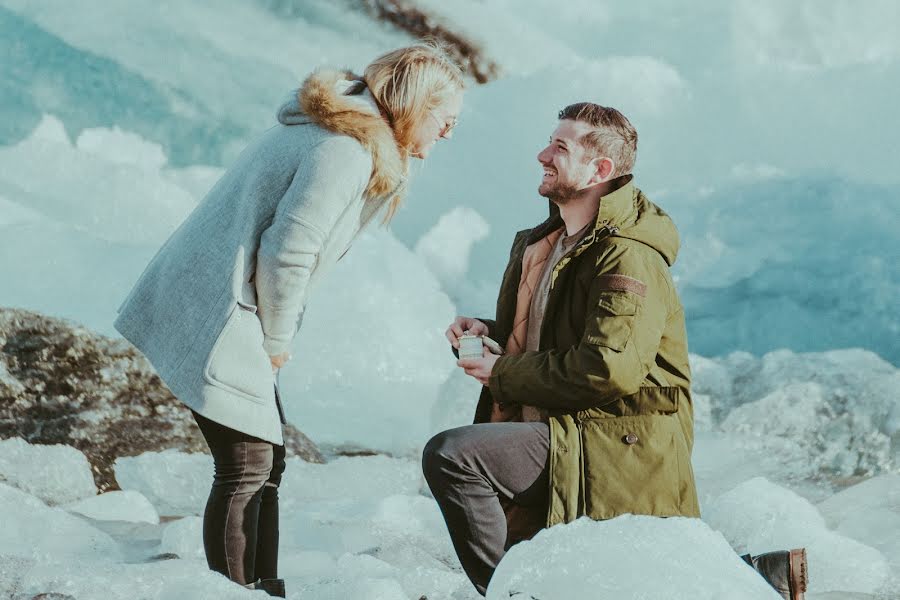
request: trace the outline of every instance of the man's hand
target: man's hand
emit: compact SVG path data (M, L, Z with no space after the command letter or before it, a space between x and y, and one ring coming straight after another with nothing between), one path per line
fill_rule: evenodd
M289 352L285 352L279 355L271 356L270 354L270 360L272 367L273 371L276 371L283 367L292 357Z
M485 347L483 350L483 357L474 359L459 359L456 364L463 368L466 374L471 376L477 380L483 385L488 385L488 381L491 375L494 365L500 356L492 353Z
M459 344L458 338L463 335L467 330L470 335L490 335L486 324L476 319L468 317L457 316L453 323L449 326L445 333L452 346L458 350Z

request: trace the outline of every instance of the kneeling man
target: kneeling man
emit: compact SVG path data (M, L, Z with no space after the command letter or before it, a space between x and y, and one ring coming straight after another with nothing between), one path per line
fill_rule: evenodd
M550 217L539 225L516 235L498 298L495 320L457 317L446 334L455 349L462 334L488 335L506 345L502 357L486 351L483 358L460 360L458 365L484 385L472 425L446 431L429 440L423 455L424 474L441 509L461 564L478 591L483 594L498 563L510 545L533 536L539 529L585 516L603 520L623 514L700 517L690 457L693 440L692 405L684 311L670 273L680 244L674 222L634 185L632 174L638 133L620 111L587 102L564 107L548 144L537 157L544 170L538 193L550 200ZM805 589L805 554L798 550L747 558L787 599L798 600Z

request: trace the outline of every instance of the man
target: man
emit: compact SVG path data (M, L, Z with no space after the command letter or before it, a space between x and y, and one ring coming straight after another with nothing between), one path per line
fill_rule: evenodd
M475 424L446 431L431 439L423 452L423 471L443 514L464 570L482 595L507 548L544 528L584 516L604 520L624 513L700 517L690 458L693 439L691 394L684 312L670 274L680 243L673 221L632 183L638 133L620 111L590 103L577 103L563 109L549 143L537 157L544 170L538 193L550 200L550 216L544 223L516 235L497 301L496 320L456 317L446 334L455 349L462 334L489 335L507 346L503 357L485 351L483 358L458 361L459 366L484 385L476 410ZM805 586L805 555L799 550L749 558L789 600L801 599Z

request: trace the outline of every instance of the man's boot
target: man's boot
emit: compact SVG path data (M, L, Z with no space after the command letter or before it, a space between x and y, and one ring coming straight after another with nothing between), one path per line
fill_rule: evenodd
M747 554L740 557L751 566L786 600L803 600L808 581L807 559L805 549L801 548L788 551L776 551L754 556Z
M249 584L247 584L243 587L254 590L264 590L269 596L282 598L286 598L285 583L283 579L278 579L273 578L269 579L261 579Z

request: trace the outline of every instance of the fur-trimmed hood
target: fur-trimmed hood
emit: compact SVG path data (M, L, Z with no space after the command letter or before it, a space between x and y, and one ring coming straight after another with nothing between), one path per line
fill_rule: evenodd
M367 198L389 200L402 194L407 177L407 160L403 151L399 148L391 126L381 115L376 102L360 77L348 71L319 70L309 75L302 85L279 110L277 117L279 122L286 125L313 123L336 133L350 136L358 141L372 156L372 173L365 193Z

